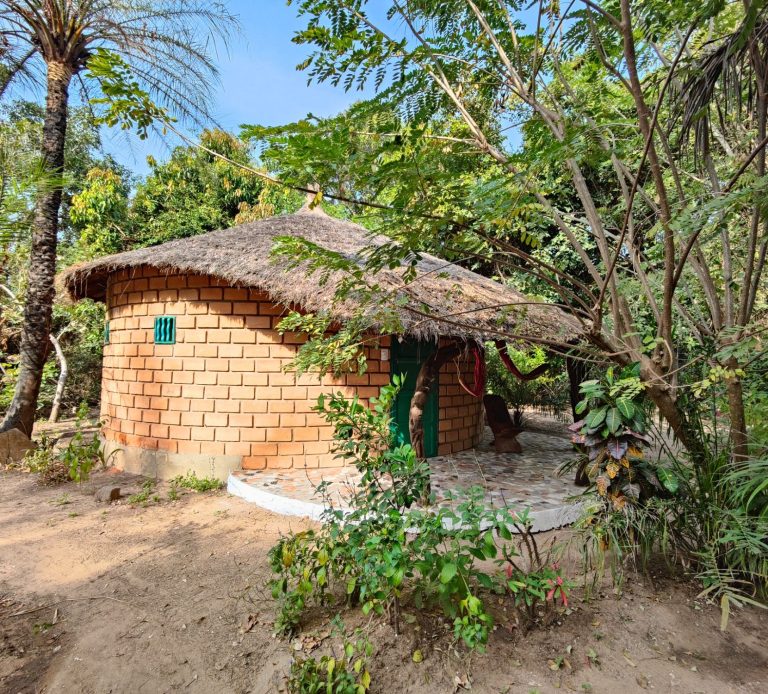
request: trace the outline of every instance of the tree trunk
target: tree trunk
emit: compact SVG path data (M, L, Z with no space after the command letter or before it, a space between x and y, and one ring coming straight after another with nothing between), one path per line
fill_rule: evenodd
M73 72L62 63L52 62L48 64L46 110L43 129L42 160L50 180L46 181L37 201L28 274L28 290L25 304L18 378L13 400L0 427L0 432L16 428L31 437L44 365L48 356L57 255L58 219L62 196L64 153L67 125L68 88Z
M423 418L423 414L432 387L443 364L450 359L459 354L460 348L456 346L447 346L439 348L428 357L422 365L417 376L414 393L411 399L409 413L409 431L411 444L415 451L417 458L421 460L425 459Z
M728 404L730 424L731 456L734 462L746 459L748 455L748 442L742 382L738 375L726 380L726 389ZM727 368L734 371L738 368L738 364L734 358L728 362Z
M58 421L61 402L68 375L68 364L57 337L51 334L50 340L54 347L60 366L60 370L55 393L49 418L49 423L55 423Z
M569 381L569 396L573 419L574 422L578 421L579 416L576 412L576 405L581 401L580 384L584 380L586 373L586 367L584 361L570 357L566 357L565 361L566 365L566 369Z
M672 395L668 387L662 387L654 385L648 385L646 391L649 397L656 406L664 420L668 423L677 438L689 454L693 463L700 467L704 466L708 457L708 453L701 438L681 409L678 402Z

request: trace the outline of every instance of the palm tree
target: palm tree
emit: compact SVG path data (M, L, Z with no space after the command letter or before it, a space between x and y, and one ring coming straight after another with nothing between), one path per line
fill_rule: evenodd
M0 432L15 428L31 435L43 367L48 355L57 253L58 218L61 202L69 88L76 79L87 96L98 90L98 85L85 70L89 57L96 49L105 49L117 55L127 64L142 89L171 114L200 124L208 120L207 102L217 73L212 57L216 39L224 39L235 24L235 18L218 3L193 0L0 0L0 97L14 80L34 80L46 87L46 107L42 140L42 162L56 183L44 187L38 195L34 217L20 357L19 374L13 401L0 426Z

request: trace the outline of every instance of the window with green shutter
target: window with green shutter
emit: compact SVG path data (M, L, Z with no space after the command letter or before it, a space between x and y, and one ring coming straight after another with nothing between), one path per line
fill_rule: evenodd
M109 321L107 321L104 326L103 341L105 345L110 343L110 325Z
M154 331L154 340L155 344L175 344L176 340L176 320L174 316L159 316L155 318Z

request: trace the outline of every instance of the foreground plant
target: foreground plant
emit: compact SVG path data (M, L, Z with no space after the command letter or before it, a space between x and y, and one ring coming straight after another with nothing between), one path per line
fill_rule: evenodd
M292 663L287 685L290 694L364 694L370 689L371 676L366 665L373 652L373 647L367 637L358 630L354 636L349 636L339 620L334 620L335 627L343 639L342 654L338 657L332 654L322 656L318 661L315 657L298 658Z
M44 434L35 450L29 451L22 462L22 468L39 475L40 483L47 486L54 486L71 480L79 483L87 481L93 468L97 465L103 469L109 464L109 458L105 457L100 441L98 429L88 438L83 430L88 414L88 403L80 403L75 422L75 433L65 448L56 450L54 441ZM112 456L118 451L113 451Z
M644 448L649 444L642 387L631 367L616 375L610 368L603 379L583 382L581 390L585 397L577 408L587 416L570 427L575 432L572 440L586 451L581 466L592 487L583 498L583 513L579 524L584 534L585 567L593 569L595 580L601 575L607 557L610 561L615 583L621 584L628 559L645 569L654 558L662 558L672 569L689 571L702 587L699 597L718 603L722 613L721 628L726 629L732 609L748 604L764 608L768 578L768 458L765 454L733 462L729 448L720 444L717 424L707 427L699 421L702 440L708 442L706 464L696 464L668 449L669 461L662 465L648 461ZM716 409L719 396L712 393L712 404Z
M356 466L362 476L350 499L348 512L331 508L324 515L321 528L283 537L270 551L271 566L275 576L270 585L280 607L276 622L278 633L290 634L298 627L303 613L312 603L327 604L343 592L349 605L360 605L363 614L387 615L394 628L399 631L401 604L406 595L418 608L437 607L453 621L455 637L470 648L483 650L494 622L488 608L487 596L509 594L531 619L537 616L539 606L564 597L568 586L556 565L545 565L535 544L530 542L530 525L526 515L486 506L481 487L450 495L451 506L417 506L427 493L429 466L418 459L411 445L396 445L390 413L401 381L396 377L367 408L356 399L347 400L340 394L319 398L316 409L334 425L337 457ZM511 573L505 569L521 555L512 540L514 532L520 533L528 556ZM327 487L319 488L330 505Z
M645 457L644 448L652 442L645 434L646 429L645 404L641 399L645 388L639 377L639 364L624 367L617 375L611 366L602 379L585 381L579 387L584 397L575 409L577 414L587 413L584 419L574 423L568 428L574 433L571 440L585 451L586 455L580 466L580 471L596 489L599 496L609 501L615 510L622 510L628 502L638 502L665 491L676 491L676 481L666 469L652 465Z

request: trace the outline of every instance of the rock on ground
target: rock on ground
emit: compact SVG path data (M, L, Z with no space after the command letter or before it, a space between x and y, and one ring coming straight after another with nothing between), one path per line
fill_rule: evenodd
M8 431L0 433L0 464L20 463L28 451L34 449L36 446L27 436L17 429L12 429Z

